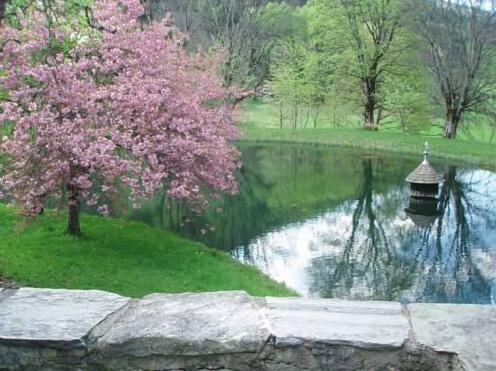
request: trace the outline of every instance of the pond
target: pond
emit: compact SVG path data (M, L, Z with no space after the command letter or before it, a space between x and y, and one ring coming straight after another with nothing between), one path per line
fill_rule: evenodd
M241 262L255 266L276 280L284 282L304 296L366 300L392 300L406 302L495 303L496 296L496 173L432 160L433 165L445 176L436 203L411 203L405 177L417 166L421 159L329 147L282 145L245 145L241 145L243 166L238 174L240 194L216 200L207 212L199 215L182 205L169 201L160 193L141 209L129 212L132 219L143 221L151 225L173 230L187 237L226 251Z

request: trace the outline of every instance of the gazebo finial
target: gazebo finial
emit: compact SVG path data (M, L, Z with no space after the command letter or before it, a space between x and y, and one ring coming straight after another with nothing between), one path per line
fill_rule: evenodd
M424 144L424 149L423 153L424 157L424 163L428 162L429 150L429 145L427 141Z

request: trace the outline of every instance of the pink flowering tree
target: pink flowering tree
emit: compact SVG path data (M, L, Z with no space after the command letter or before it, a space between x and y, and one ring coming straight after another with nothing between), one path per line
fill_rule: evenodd
M167 23L142 24L139 20L143 10L138 0L96 1L91 10L85 7L84 16L65 19L63 24L56 23L60 17L51 16L50 9L37 9L38 2L21 17L17 28L4 26L1 31L2 39L0 85L9 94L0 103L0 122L13 122L13 133L2 142L3 155L8 160L0 172L0 192L21 204L30 214L41 213L48 199L61 199L68 207L68 233L80 234L79 214L82 204L97 206L102 214L109 212L106 201L125 186L134 205L164 186L170 197L203 205L205 192L236 192L236 184L233 172L238 166L238 153L228 141L237 135L232 122L232 109L226 102L226 92L215 75L220 61L188 55L181 47L183 40Z

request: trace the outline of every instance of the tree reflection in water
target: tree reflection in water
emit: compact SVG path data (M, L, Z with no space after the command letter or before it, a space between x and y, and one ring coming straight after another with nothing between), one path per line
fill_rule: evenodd
M393 258L388 238L383 223L385 219L377 215L377 205L373 193L373 168L371 159L364 159L362 163L363 171L363 177L358 196L358 200L345 208L345 212L352 214L351 231L344 245L341 256L318 257L313 260L310 270L314 278L312 291L318 291L321 297L347 297L351 295L355 298L368 298L372 296L377 296L390 300L394 295L393 290L398 286L395 282L409 276L404 274L401 263ZM324 239L328 237L324 235Z
M197 215L187 207L170 201L161 193L139 211L133 211L131 218L141 220L158 227L174 230L185 236L226 251L241 261L256 266L277 280L283 281L304 295L358 299L399 300L405 302L459 302L488 303L496 297L496 199L496 174L488 171L456 168L452 166L437 169L446 175L432 216L411 213L407 186L403 179L418 163L416 159L397 158L385 155L366 155L361 151L305 146L256 145L242 148L243 166L238 175L240 195L214 200L212 209Z
M487 193L494 185L494 174L482 171L461 171L457 176L457 169L451 166L446 169L444 182L441 188L437 205L437 218L431 219L431 223L418 223L410 228L395 228L401 213L398 209L395 216L384 212L388 201L399 196L395 189L383 197L373 192L372 163L368 160L363 163L364 177L358 199L350 207L353 211L351 232L340 256L320 257L314 259L308 269L313 278L311 290L325 297L340 297L388 300L399 300L409 302L460 302L485 303L494 299L494 279L489 271L481 271L482 266L474 264L472 257L473 250L480 251L494 249L494 238L485 239L482 235L494 228L495 219L492 215L494 200ZM388 232L384 231L386 223Z

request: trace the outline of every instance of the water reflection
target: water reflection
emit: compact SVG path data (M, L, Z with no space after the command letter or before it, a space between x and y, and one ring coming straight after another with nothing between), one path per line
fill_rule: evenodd
M494 214L496 199L496 174L488 171L440 165L437 170L445 175L437 201L429 204L420 204L410 201L404 178L417 164L416 160L373 155L339 149L307 147L254 146L242 148L244 165L239 175L240 195L216 201L211 211L197 216L182 205L173 204L162 195L131 216L154 225L175 230L187 236L228 251L243 262L254 265L276 279L285 282L303 295L357 299L399 300L405 302L443 302L494 303L496 296L496 218Z
M422 198L410 197L409 204L408 208L404 209L407 215L417 226L422 227L428 227L432 225L436 220L438 216L438 199Z

